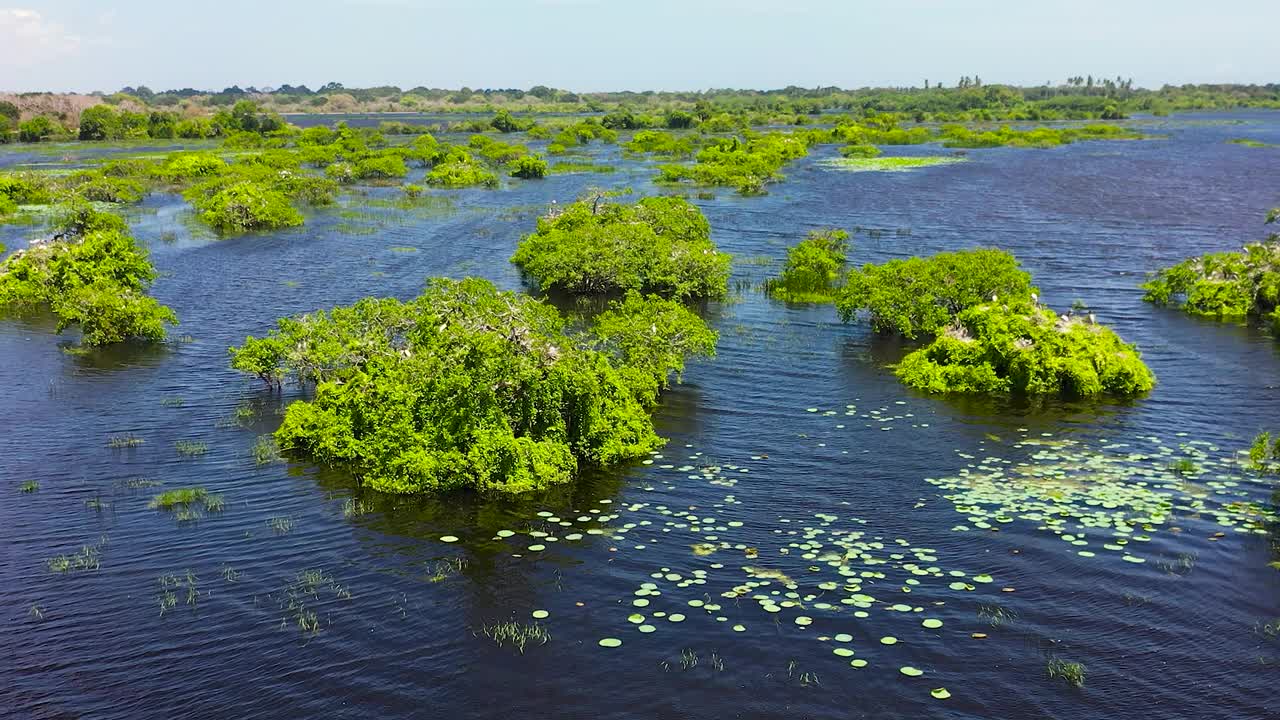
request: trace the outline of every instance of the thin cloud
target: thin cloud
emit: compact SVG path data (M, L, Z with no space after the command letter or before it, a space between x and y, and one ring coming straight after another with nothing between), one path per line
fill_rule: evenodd
M7 66L21 68L29 67L77 52L82 44L81 36L67 31L61 24L47 20L37 10L18 8L0 8L0 45L7 49L0 57L0 67Z

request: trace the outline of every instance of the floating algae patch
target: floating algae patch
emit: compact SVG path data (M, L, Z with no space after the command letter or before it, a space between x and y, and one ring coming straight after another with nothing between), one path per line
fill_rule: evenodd
M1027 459L1016 460L993 456L974 460L952 477L925 480L943 490L944 496L967 521L952 528L957 531L989 531L1017 521L1033 522L1037 530L1055 535L1075 554L1083 558L1108 557L1136 564L1145 562L1141 548L1156 532L1172 529L1174 519L1215 524L1227 531L1246 534L1266 534L1268 524L1277 521L1276 509L1250 500L1260 491L1241 473L1235 457L1215 455L1217 447L1197 440L1173 448L1154 438L1137 439L1136 444L1102 443L1096 448L1079 441L1027 438L1012 447L1032 451ZM991 582L987 576L974 576L973 582Z
M817 164L825 169L848 172L905 172L921 168L961 163L966 161L965 157L951 156L921 156L915 157L840 158L821 160Z

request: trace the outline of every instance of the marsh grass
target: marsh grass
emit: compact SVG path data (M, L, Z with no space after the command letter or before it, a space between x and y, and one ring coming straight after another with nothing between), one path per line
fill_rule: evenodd
M428 581L434 583L441 582L453 576L461 573L467 567L468 563L466 559L458 557L456 558L449 558L436 562L430 566L430 570L431 574L427 577Z
M175 450L181 455L185 457L195 457L203 455L208 452L208 447L206 443L198 441L180 440L175 443Z
M284 535L290 533L294 526L294 522L291 516L274 516L268 519L267 523L272 530L277 535Z
M699 665L699 658L697 654L694 650L686 648L686 649L681 650L680 662L682 670L688 670Z
M548 171L551 174L597 173L602 174L614 173L618 169L614 166L605 164L598 164L587 161L561 161L549 166Z
M1186 552L1178 554L1172 558L1162 558L1155 563L1157 567L1163 570L1168 574L1182 576L1188 574L1194 569L1198 557L1196 553Z
M1009 623L1017 618L1017 612L998 605L980 605L976 610L978 618L984 620L992 627L999 627Z
M1171 472L1182 475L1199 474L1199 469L1195 462L1189 458L1183 458L1169 464L1168 468Z
M307 569L298 573L294 582L286 586L282 592L280 604L287 614L281 618L280 629L287 629L291 623L306 636L316 635L321 628L318 613L312 609L312 604L321 600L321 590L329 590L336 599L350 600L352 596L349 590L335 581L332 576L320 569Z
M176 396L168 397L162 399L160 404L164 407L175 408L183 407L185 403L184 397Z
M275 463L281 460L278 446L273 436L269 434L265 434L259 436L251 450L252 455L257 465L261 466Z
M88 499L84 501L85 508L100 512L110 506L108 504L103 502L99 495Z
M551 637L550 631L537 622L526 624L513 621L507 621L491 625L483 626L481 633L500 646L512 646L523 656L526 647L532 644L543 645L550 641Z
M344 518L349 518L364 515L372 511L371 507L365 501L355 498L348 498L344 500L342 510Z
M148 508L172 512L175 521L181 524L195 522L203 518L203 512L218 513L224 509L225 503L221 495L209 493L202 487L191 487L171 490L155 495L148 505Z
M152 479L144 478L130 478L118 482L116 486L126 489L135 489L155 487L159 486L163 483Z
M1056 657L1050 657L1046 665L1046 674L1052 679L1062 679L1073 687L1083 688L1085 679L1085 666L1081 663L1066 661Z
M145 441L141 438L131 433L113 435L109 437L107 444L108 448L116 449L133 448L143 445Z
M38 603L33 603L30 607L28 613L29 617L35 620L44 620L44 607Z
M40 488L39 481L30 478L19 485L19 492L29 494L37 492Z
M159 587L157 598L160 608L160 614L162 618L165 612L176 608L179 598L183 598L185 604L194 607L198 606L199 596L199 581L191 569L187 569L182 576L171 574L162 575L157 580Z
M107 543L107 539L104 535L97 543L92 545L84 544L78 552L70 555L59 555L45 560L48 570L55 573L64 574L75 572L95 571L100 569L101 550Z
M220 573L225 582L232 583L238 582L242 574L229 565L224 564L220 569Z

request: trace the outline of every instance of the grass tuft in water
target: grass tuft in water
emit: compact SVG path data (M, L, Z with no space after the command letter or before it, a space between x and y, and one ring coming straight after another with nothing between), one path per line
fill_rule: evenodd
M431 573L427 578L429 582L441 582L453 576L461 573L467 566L467 560L459 557L457 558L448 558L437 562L430 566Z
M188 457L194 457L206 454L208 450L207 444L203 442L186 440L175 441L175 449L180 455Z
M292 518L288 516L275 516L266 521L276 535L281 535L288 534L294 528L294 522Z
M77 553L69 555L59 555L46 560L46 565L49 571L62 574L87 571L95 571L100 568L101 548L107 544L107 539L104 535L97 544L91 545L84 545Z
M357 498L348 498L344 500L342 510L344 518L349 518L368 514L372 509L369 504L362 500Z
M1080 688L1084 686L1085 674L1085 666L1081 663L1065 661L1059 658L1053 657L1048 660L1046 667L1047 675L1053 679L1063 679L1073 687Z
M40 486L38 481L30 478L19 485L19 491L23 493L29 494L37 492L39 490Z
M1008 623L1017 618L1017 612L998 605L980 605L977 609L977 614L978 618L984 620L992 627L999 627Z
M257 465L267 465L280 461L281 457L278 446L273 436L269 434L265 434L258 437L252 449L252 454Z
M482 634L491 639L500 646L510 646L515 648L520 654L524 654L526 646L533 644L541 645L545 644L551 639L551 635L545 627L536 622L528 624L519 623L514 621L508 621L482 627Z
M181 506L203 503L208 493L203 487L190 487L166 491L154 496L148 506L153 509L174 509Z
M130 433L116 435L110 436L107 443L107 447L114 449L134 448L142 445L145 441L141 438Z
M30 607L28 613L29 617L35 620L43 620L44 616L44 608L38 603L33 603Z

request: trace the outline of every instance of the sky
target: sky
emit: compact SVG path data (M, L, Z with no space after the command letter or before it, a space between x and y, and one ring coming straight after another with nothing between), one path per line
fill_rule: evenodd
M531 0L217 0L213 2L116 0L0 0L0 91L110 91L143 84L152 89L306 85L314 89L332 80L354 88L379 85L489 88L549 86L576 91L809 87L922 86L926 80L953 86L961 76L980 76L984 83L1038 85L1080 75L1133 78L1138 87L1157 87L1166 83L1280 83L1280 0L1074 0L1068 3L1027 0Z

